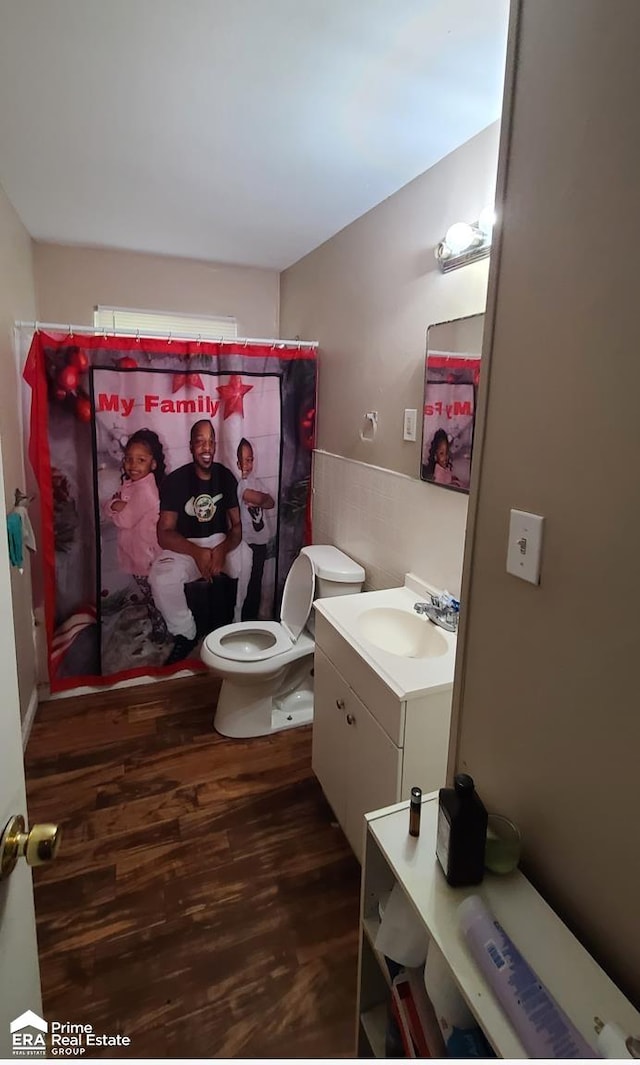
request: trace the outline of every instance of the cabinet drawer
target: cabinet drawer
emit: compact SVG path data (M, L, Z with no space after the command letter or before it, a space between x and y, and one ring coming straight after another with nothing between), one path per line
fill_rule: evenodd
M404 728L405 706L377 674L323 616L317 613L315 624L315 644L325 653L397 747L404 747Z

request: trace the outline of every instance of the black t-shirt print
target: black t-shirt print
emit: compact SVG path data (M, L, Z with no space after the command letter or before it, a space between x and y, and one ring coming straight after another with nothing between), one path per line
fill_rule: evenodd
M228 531L227 511L238 506L236 478L224 465L213 462L209 480L204 480L197 476L193 463L186 464L169 474L162 483L160 490L160 510L174 512L178 514L176 531L190 539L203 539L217 533Z

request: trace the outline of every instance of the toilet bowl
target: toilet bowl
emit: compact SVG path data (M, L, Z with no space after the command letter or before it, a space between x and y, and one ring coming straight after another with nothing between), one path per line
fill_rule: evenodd
M302 549L292 565L285 583L279 621L250 621L226 625L215 630L205 638L201 651L202 660L223 681L214 718L214 728L222 735L233 738L254 737L309 723L313 717L313 657L314 647L312 605L315 598L360 592L365 574L362 568L337 548L326 545L313 545Z

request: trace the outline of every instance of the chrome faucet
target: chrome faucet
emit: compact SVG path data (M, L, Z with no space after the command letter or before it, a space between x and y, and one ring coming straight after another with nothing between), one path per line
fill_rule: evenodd
M429 602L416 602L413 609L420 615L424 615L435 624L444 629L451 632L457 632L459 616L459 601L445 593L440 596L431 594Z

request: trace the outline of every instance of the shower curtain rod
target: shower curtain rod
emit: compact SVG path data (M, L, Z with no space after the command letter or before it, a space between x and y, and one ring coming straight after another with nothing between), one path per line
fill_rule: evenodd
M216 343L246 346L270 346L283 349L317 348L320 342L299 340L291 341L285 341L272 338L221 338L217 340L213 338L208 338L203 341L201 334L180 333L175 335L171 332L151 332L143 335L150 339L159 339L177 341L193 341L205 343ZM75 334L80 334L109 337L108 336L140 337L140 330L120 330L81 326L76 326L72 324L50 323L45 323L38 321L15 321L15 328L30 328L36 331L60 333L71 337Z

